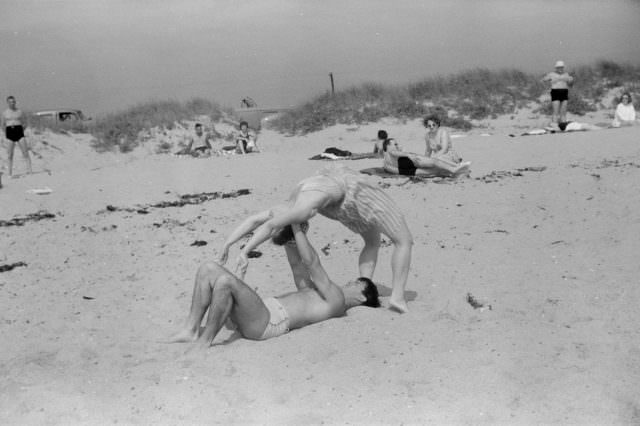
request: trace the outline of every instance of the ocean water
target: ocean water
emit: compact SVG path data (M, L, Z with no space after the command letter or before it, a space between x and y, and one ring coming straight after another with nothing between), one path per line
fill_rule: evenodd
M151 99L187 99L196 95L214 99L227 106L238 106L241 98L249 95L263 107L288 106L330 89L329 73L333 73L336 90L364 82L401 84L438 74L445 74L475 67L495 69L507 67L542 73L551 70L555 61L561 58L570 66L605 59L633 63L640 63L640 0L402 0L212 0L167 1L163 0L3 0L0 34L0 96L15 95L23 108L33 110L54 107L77 107L94 116Z

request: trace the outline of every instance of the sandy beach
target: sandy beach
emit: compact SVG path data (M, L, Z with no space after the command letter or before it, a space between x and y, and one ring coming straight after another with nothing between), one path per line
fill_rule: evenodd
M401 315L386 309L353 308L346 317L316 324L267 341L248 341L224 329L203 358L184 358L185 345L157 343L175 330L187 315L196 268L204 261L214 260L227 233L247 215L286 199L295 183L328 163L306 160L330 145L356 152L370 151L377 130L384 127L407 151L424 151L424 128L415 120L405 122L387 121L361 126L336 126L306 136L289 138L267 129L260 134L261 154L196 159L157 154L145 146L130 154L94 153L88 135L37 134L35 174L10 180L5 174L0 192L0 221L46 210L56 216L0 228L0 264L26 263L0 274L0 328L4 340L0 354L0 423L5 424L484 424L640 424L640 292L638 288L640 240L640 127L510 138L514 130L501 121L453 139L457 152L472 163L470 178L451 181L370 178L385 189L405 214L415 242L407 295L410 313ZM321 261L336 283L356 278L361 238L336 222L320 217L313 219L308 236L317 249L327 247ZM263 296L277 295L293 288L283 249L264 243L261 258L252 259L245 280ZM391 246L382 246L374 280L381 287L385 306L389 294ZM203 191L232 195L180 207L149 207ZM342 162L356 170L380 165L377 159ZM17 151L14 165L21 174L25 164ZM42 195L28 191L47 188L52 192Z

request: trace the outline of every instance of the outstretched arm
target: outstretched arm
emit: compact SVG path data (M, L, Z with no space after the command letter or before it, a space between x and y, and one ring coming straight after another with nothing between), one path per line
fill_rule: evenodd
M274 236L276 232L285 226L295 223L300 223L308 220L316 214L317 209L302 205L296 205L288 211L278 215L273 215L268 218L256 229L251 239L247 242L242 251L245 255L250 251L256 248L266 240Z
M253 231L273 216L273 211L269 209L253 215L247 218L230 233L225 242L222 248L222 251L219 257L219 263L224 264L228 257L228 252L230 247L243 237Z
M302 261L309 271L310 277L316 289L322 298L326 300L337 295L336 290L342 294L335 284L331 282L326 272L321 264L319 257L317 253L308 240L306 234L303 232L298 224L293 224L292 226L299 253Z

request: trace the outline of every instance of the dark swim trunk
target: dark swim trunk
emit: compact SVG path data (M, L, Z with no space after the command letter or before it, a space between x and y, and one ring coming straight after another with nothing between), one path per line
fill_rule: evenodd
M12 126L6 126L5 130L5 134L6 138L14 142L16 142L20 141L20 139L24 138L24 129L22 125L16 125Z
M397 163L398 161L398 171L400 175L409 176L415 176L417 169L411 159L403 156L398 158Z
M567 89L551 89L551 100L554 101L567 101L568 99L568 94L569 90Z

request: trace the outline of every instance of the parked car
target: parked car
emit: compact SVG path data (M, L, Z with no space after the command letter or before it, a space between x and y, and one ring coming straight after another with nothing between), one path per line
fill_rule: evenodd
M85 117L81 110L75 109L56 109L58 110L53 110L37 111L34 115L40 119L51 121L57 123L64 122L85 121L91 119Z

